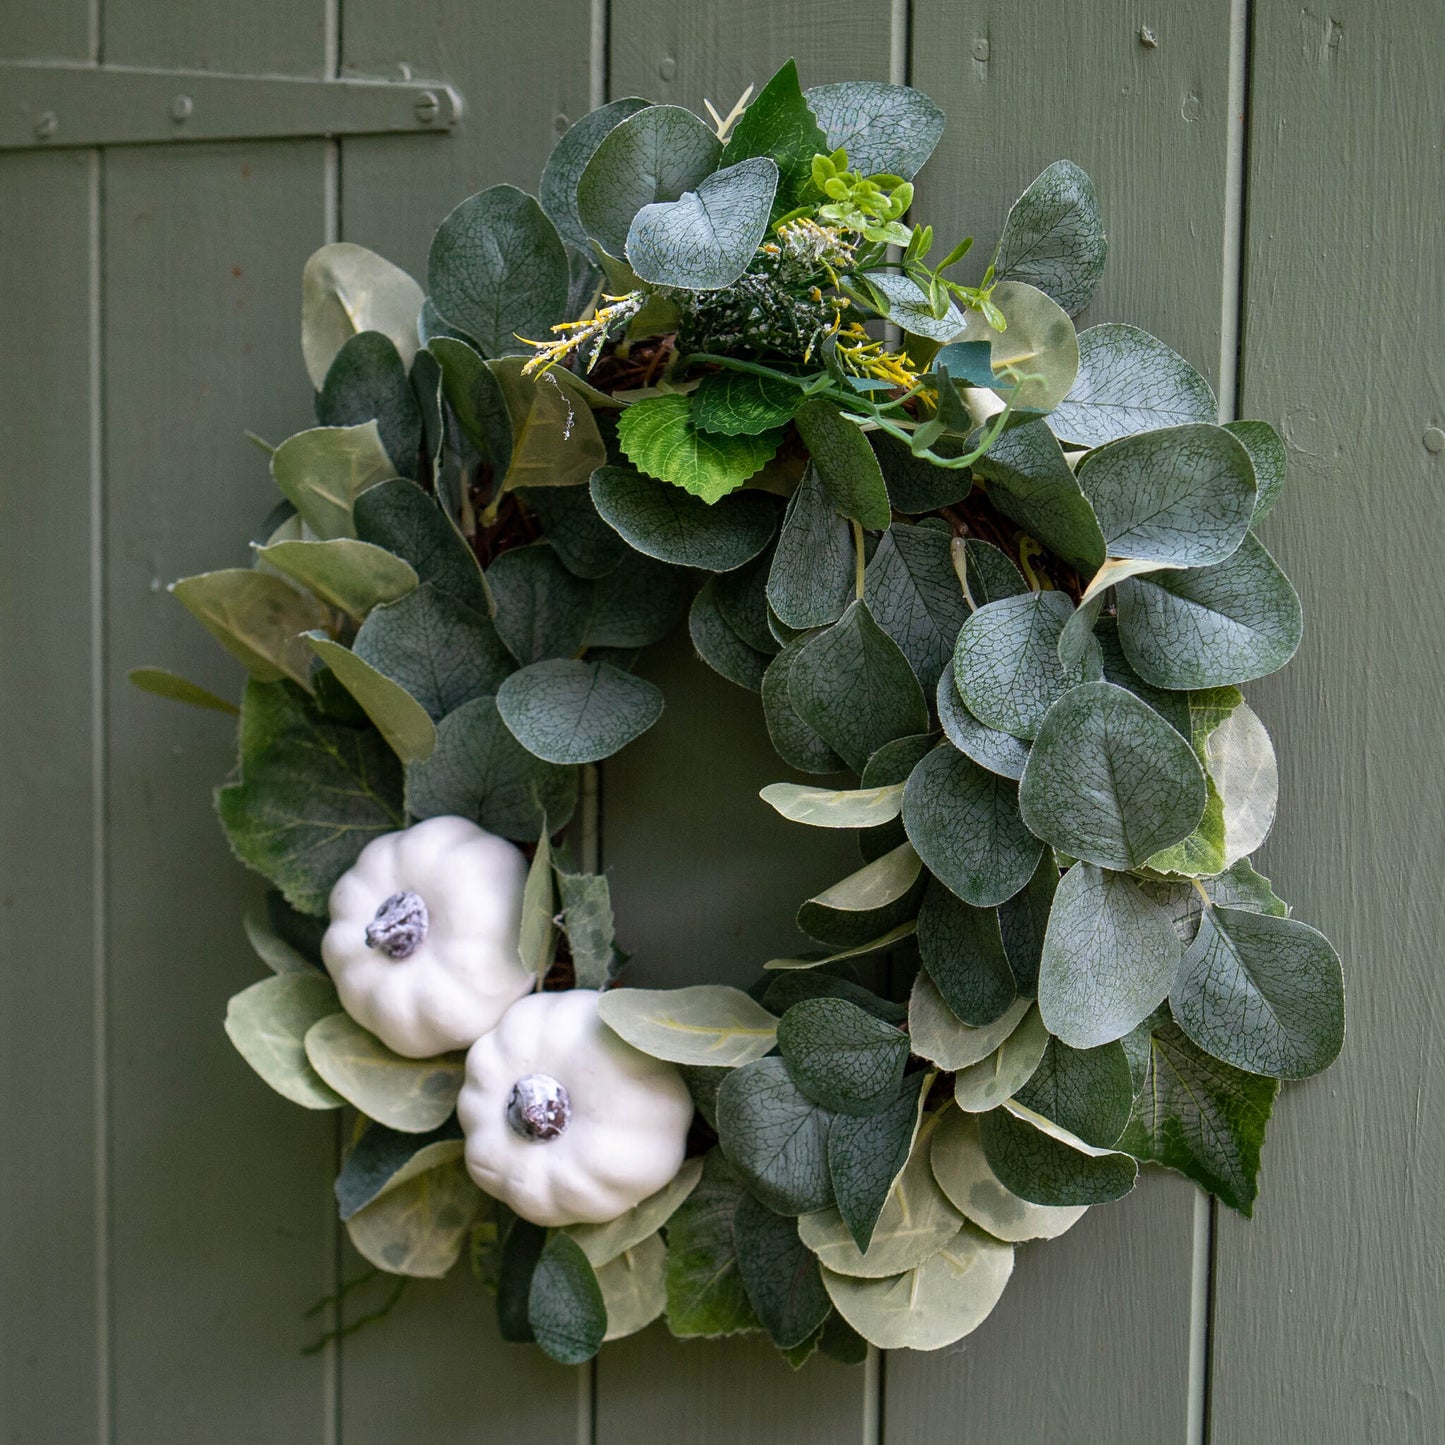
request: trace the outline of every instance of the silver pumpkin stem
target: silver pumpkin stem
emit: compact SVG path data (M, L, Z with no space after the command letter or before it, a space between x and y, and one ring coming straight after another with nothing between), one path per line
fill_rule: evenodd
M382 903L365 932L366 946L382 952L394 960L402 960L414 953L425 940L430 922L425 901L415 892L409 890L393 894Z
M571 1113L570 1099L564 1086L553 1077L543 1074L530 1074L518 1080L513 1087L507 1106L507 1121L513 1131L524 1138L538 1142L550 1141L560 1136L569 1125Z

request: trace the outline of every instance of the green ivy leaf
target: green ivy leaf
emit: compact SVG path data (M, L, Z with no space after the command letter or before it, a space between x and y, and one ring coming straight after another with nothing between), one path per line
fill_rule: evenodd
M1137 1162L1127 1154L1084 1148L1081 1141L1066 1142L1068 1132L1054 1129L1047 1120L1029 1111L1023 1116L1015 1112L1017 1104L983 1113L978 1120L980 1140L990 1170L1008 1190L1030 1203L1057 1208L1106 1203L1122 1197L1133 1189L1138 1173Z
M704 377L692 397L693 422L700 430L733 435L739 434L756 435L781 427L791 420L802 396L801 390L790 382L734 371L724 370Z
M751 691L759 692L770 657L745 643L727 623L716 603L716 578L710 577L698 591L689 614L689 635L700 658L722 677Z
M796 208L810 185L812 156L830 150L825 136L800 89L795 61L788 59L749 104L730 132L720 161L725 167L752 157L769 156L779 169L778 193L772 210L775 217Z
M810 465L789 502L766 584L766 600L780 620L792 628L807 629L830 625L842 615L853 595L855 576L854 546L849 526L834 506L816 466Z
M1113 322L1090 328L1079 335L1079 372L1066 398L1056 406L1047 424L1061 440L1083 447L1095 447L1147 429L1216 421L1217 403L1208 382L1189 363L1162 342L1136 327Z
M506 726L528 751L546 761L561 764L591 763L612 755L651 727L662 714L662 693L652 684L605 663L555 659L533 664L507 677L497 691L497 707Z
M776 430L755 436L700 432L693 423L689 396L668 394L643 399L625 410L618 423L619 444L630 461L643 473L674 484L712 504L738 488L765 465L776 452L782 434Z
M406 803L409 814L417 820L452 815L470 818L489 831L522 842L535 839L541 827L552 833L566 825L575 810L579 783L575 769L544 762L525 749L502 723L494 697L486 696L467 701L446 715L438 726L436 748L428 759L411 763L406 771Z
M718 1132L724 1154L755 1195L778 1214L797 1215L823 1209L832 1202L832 1187L827 1165L827 1138L831 1115L796 1088L782 1059L770 1056L738 1067L722 1082L717 1099Z
M1018 1103L1038 1113L1096 1148L1113 1148L1129 1119L1134 1093L1127 1055L1120 1041L1085 1050L1073 1049L1056 1038L1050 1038L1035 1072L1014 1096Z
M257 558L306 587L322 601L360 621L377 605L397 601L418 586L418 575L407 562L380 547L354 539L340 538L327 541L284 540L255 548Z
M528 1318L535 1341L548 1356L562 1364L577 1365L595 1356L607 1331L608 1318L602 1292L591 1266L578 1244L567 1233L558 1231L548 1239L532 1275L528 1298Z
M733 1227L737 1261L747 1294L756 1313L780 1350L794 1348L815 1333L832 1308L821 1282L817 1260L799 1238L797 1220L777 1214L751 1194L744 1193L737 1204Z
M536 200L510 185L496 185L465 199L444 219L433 238L428 257L428 292L440 314L474 340L484 355L529 354L528 340L548 340L551 326L566 317L568 292L568 264L561 237Z
M948 744L942 744L926 757L911 774L905 793L903 816L909 839L931 872L961 899L977 907L991 907L1013 896L1028 882L1038 864L1042 844L1028 831L1019 813L1017 787L1011 781L983 769Z
M376 331L388 337L396 347L403 365L409 367L419 344L417 320L424 298L420 286L404 271L368 249L352 243L339 242L322 246L309 257L302 275L302 351L313 388L320 389L338 352L351 337L363 331Z
M960 628L969 616L969 607L952 565L948 533L933 527L895 524L884 533L866 569L864 599L872 616L900 647L925 690L933 689L943 668L949 663Z
M376 732L327 722L301 691L288 684L251 682L247 684L240 726L241 780L220 788L215 802L235 855L275 884L295 908L307 913L324 914L331 887L373 837L402 827L400 764Z
M925 1097L924 1086L930 1075L915 1074L903 1079L890 1102L873 1116L836 1115L829 1129L828 1162L836 1200L836 1209L860 1255L866 1255L884 1207L896 1181L908 1161Z
M855 599L836 623L809 639L792 662L788 677L790 697L799 716L859 774L870 756L890 740L928 730L928 711L920 685L900 647L874 621L865 602Z
M440 1127L453 1112L464 1074L464 1056L458 1052L425 1059L405 1058L393 1052L344 1013L336 1012L312 1025L305 1036L305 1050L312 1067L334 1091L368 1117L402 1133L425 1134Z
M588 235L578 214L577 191L580 178L600 145L617 125L648 106L647 100L627 96L594 109L570 126L553 148L542 173L539 189L539 203L553 223L562 239L581 251L587 251Z
M275 683L286 677L308 689L311 685L306 632L324 626L328 620L323 608L312 598L276 575L239 567L200 574L174 582L169 590L223 647L243 664L252 678L263 683Z
M345 342L334 358L316 400L317 421L324 427L349 427L375 421L382 446L392 462L392 474L416 477L422 445L422 416L405 367L392 340L378 331L362 331Z
M909 1053L907 1038L899 1030L845 999L825 997L801 1000L785 1013L778 1027L778 1046L791 1078L810 1098L833 1113L866 1116L881 1112L896 1096Z
M953 1013L970 1026L979 1027L995 1022L1014 1002L1018 991L1004 947L995 908L979 908L962 900L936 879L931 881L918 911L917 932L921 963Z
M424 707L404 688L345 647L318 631L306 633L312 649L366 714L403 764L422 761L431 756L436 744L436 728Z
M988 771L1017 781L1021 777L1029 754L1030 744L1008 733L987 727L969 712L957 688L953 663L950 658L941 672L936 691L937 712L944 734L955 747Z
M243 1058L270 1087L292 1102L312 1110L338 1108L345 1100L325 1083L308 1062L304 1045L305 1033L316 1021L340 1010L335 990L329 979L309 968L304 972L281 973L253 984L228 1000L225 1021L226 1034Z
M1322 934L1300 922L1253 911L1212 906L1204 911L1196 937L1186 951L1170 993L1170 1008L1180 1028L1200 1049L1250 1073L1282 1078L1305 1078L1324 1070L1338 1056L1344 1040L1345 1015L1343 978L1339 957Z
M591 478L591 496L601 517L638 552L675 566L697 568L714 573L727 573L753 559L766 548L774 533L776 505L768 495L754 491L735 493L711 504L670 484L622 467L602 467Z
M1272 673L1287 663L1299 645L1302 629L1300 604L1293 587L1261 543L1248 533L1236 552L1224 561L1209 567L1126 579L1117 588L1119 640L1129 661L1142 678L1156 686L1170 689L1203 688L1239 683Z
M371 487L357 498L354 511L357 537L400 557L412 567L422 583L429 583L477 612L486 613L488 609L480 565L433 498L413 482L401 478Z
M943 134L945 119L942 111L922 92L905 86L865 80L840 82L811 88L803 96L825 133L827 151L846 149L850 167L866 176L882 172L911 179L928 159Z
M1136 1098L1134 1113L1119 1145L1137 1158L1161 1164L1192 1179L1247 1218L1252 1216L1264 1132L1279 1088L1277 1080L1246 1073L1199 1050L1172 1021L1166 1019L1152 1029L1145 1078Z
M1069 690L1049 709L1038 731L1020 785L1019 798L1024 820L1032 832L1071 856L1121 871L1137 868L1159 852L1190 836L1203 815L1208 795L1204 773L1191 746L1148 705L1128 691L1108 682L1089 682Z
M761 1324L748 1298L738 1264L734 1230L735 1213L745 1191L742 1179L716 1148L706 1156L701 1181L669 1221L666 1273L667 1317L669 1330L680 1338L725 1336L759 1328Z
M1120 1038L1149 1016L1167 996L1183 951L1169 916L1128 877L1078 861L1058 884L1043 946L1038 993L1040 1010L1049 1032L1075 1048L1088 1049Z
M1107 257L1107 244L1090 177L1073 163L1062 159L1049 166L1033 181L1010 209L994 258L995 274L1001 279L1018 280L1040 288L1071 315L1076 315L1094 297Z
M778 166L768 157L754 157L715 171L675 200L659 201L642 207L633 218L626 240L626 257L639 279L653 285L698 290L718 290L735 282L747 268L765 235L779 178Z
M823 486L837 512L856 521L866 529L880 531L889 527L891 512L886 485L876 457L864 434L836 405L821 398L810 398L797 407L793 418Z

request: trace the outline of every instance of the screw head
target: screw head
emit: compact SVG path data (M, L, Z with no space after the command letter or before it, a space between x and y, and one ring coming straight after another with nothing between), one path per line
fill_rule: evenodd
M172 120L178 123L188 120L194 111L194 102L189 95L182 93L175 96L170 102L169 113Z
M1445 431L1438 427L1431 426L1423 432L1422 442L1426 449L1433 454L1437 454L1445 450Z
M1139 43L1146 48L1156 48L1158 44L1157 36L1151 27L1145 25L1140 27L1138 34Z
M989 60L991 48L989 40L983 36L974 41L971 52L974 59L981 62Z
M34 136L38 140L47 140L54 136L59 127L59 119L54 111L46 111L37 117L33 129Z
M438 96L432 91L423 91L417 95L414 104L414 115L419 124L428 125L436 120L440 111L440 104Z

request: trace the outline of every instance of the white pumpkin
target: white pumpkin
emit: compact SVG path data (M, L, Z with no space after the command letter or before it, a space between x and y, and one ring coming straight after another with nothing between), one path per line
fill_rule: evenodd
M417 1059L467 1047L499 1021L508 1006L534 988L535 980L519 957L520 916L528 863L516 846L461 817L443 816L373 839L329 896L330 924L322 940L322 956L346 1013L398 1054Z
M682 1164L694 1105L677 1068L628 1046L600 1020L596 990L532 994L511 1006L495 1029L477 1040L469 1053L457 1110L464 1133L466 1166L477 1185L532 1223L550 1227L612 1220L670 1182Z

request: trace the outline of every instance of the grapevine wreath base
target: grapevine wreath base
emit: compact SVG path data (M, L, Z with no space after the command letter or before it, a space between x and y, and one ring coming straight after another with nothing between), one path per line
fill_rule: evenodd
M1324 937L1292 917L1248 859L1271 828L1277 793L1274 751L1237 685L1283 666L1301 636L1297 596L1255 533L1284 481L1281 439L1262 421L1218 424L1209 385L1163 343L1123 323L1073 328L1104 266L1105 240L1088 177L1066 161L1049 166L1012 208L993 259L970 285L951 277L969 242L934 260L932 229L902 220L944 119L922 93L860 81L801 91L791 62L726 119L626 98L593 111L560 139L534 198L503 184L466 199L442 224L430 249L427 292L384 259L350 243L323 246L303 273L303 346L320 422L271 450L283 502L261 528L251 565L184 579L174 593L247 667L237 776L216 797L234 852L272 885L248 934L273 974L230 1001L227 1033L261 1078L302 1107L352 1111L336 1198L353 1243L378 1272L440 1277L462 1258L495 1290L502 1333L571 1363L662 1316L679 1337L765 1331L789 1359L947 1345L979 1326L1006 1287L1019 1243L1052 1237L1133 1188L1141 1162L1174 1168L1247 1216L1277 1084L1331 1063L1344 1036L1341 965ZM683 615L699 658L759 699L781 762L827 781L766 787L763 802L802 826L856 831L860 868L799 907L814 952L767 962L755 987L628 988L604 876L576 870L567 839L580 773L650 728L664 699L632 664ZM166 695L234 710L174 675L148 668L136 681ZM877 987L884 959L908 995Z

